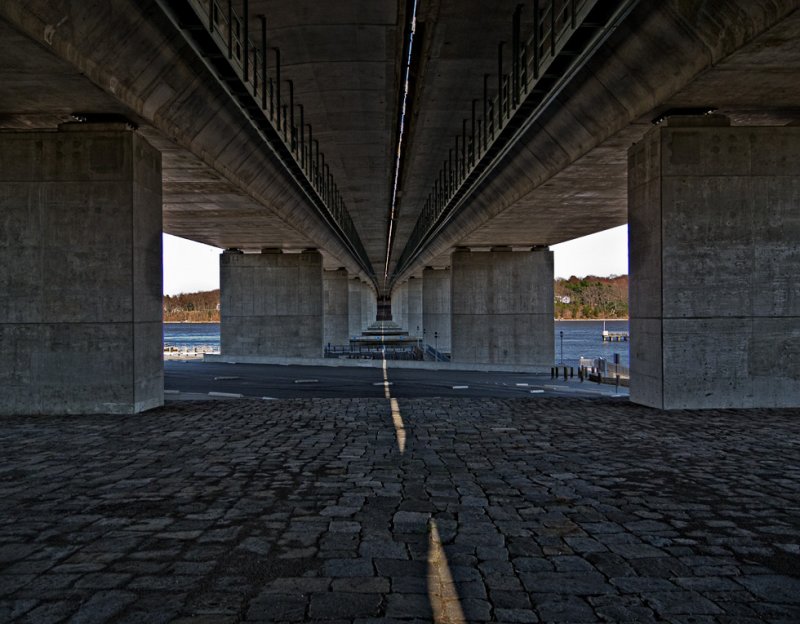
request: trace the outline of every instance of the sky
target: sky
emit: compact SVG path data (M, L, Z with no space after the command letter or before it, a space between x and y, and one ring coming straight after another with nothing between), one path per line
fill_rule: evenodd
M606 276L628 274L627 243L627 225L622 226L556 245L550 247L554 253L554 276L567 278L573 275L580 277L588 275ZM181 293L209 290L219 288L219 256L221 249L165 234L163 238L164 277L164 294L173 295Z

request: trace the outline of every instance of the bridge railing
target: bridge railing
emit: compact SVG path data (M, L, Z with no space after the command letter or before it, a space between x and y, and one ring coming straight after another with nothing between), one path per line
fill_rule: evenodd
M274 131L271 135L280 141L291 159L315 193L329 220L341 231L352 253L369 275L373 273L372 267L355 226L317 140L313 135L313 126L305 121L305 112L302 104L295 101L293 80L282 78L280 48L268 46L265 15L254 16L260 27L260 37L256 42L248 36L252 26L248 0L237 1L238 12L232 0L181 0L194 14L215 45L216 50L207 50L219 75L249 114L261 116ZM196 30L195 24L186 30Z
M422 206L418 220L397 264L395 276L405 270L480 177L502 153L504 146L509 145L521 127L538 114L548 102L548 96L557 89L563 76L567 75L581 54L605 39L608 31L605 24L621 19L638 0L532 0L532 29L524 38L521 29L524 4L519 4L513 15L510 53L505 41L498 44L497 75L484 74L482 98L473 98L471 117L462 119L461 132L453 137L453 146L443 153L446 157ZM581 28L586 31L587 36L580 36ZM510 69L504 65L510 58Z

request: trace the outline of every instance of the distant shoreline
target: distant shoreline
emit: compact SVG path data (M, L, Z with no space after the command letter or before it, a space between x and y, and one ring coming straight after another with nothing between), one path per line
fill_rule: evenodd
M607 318L585 319L572 319L554 318L555 321L564 322L585 322L608 321L608 322L615 321L629 321L629 318Z
M628 322L630 318L607 318L585 319L571 319L555 318L554 316L554 321L565 322L596 322L601 321L606 322L621 321ZM165 321L162 323L179 324L219 324L220 320L214 321Z

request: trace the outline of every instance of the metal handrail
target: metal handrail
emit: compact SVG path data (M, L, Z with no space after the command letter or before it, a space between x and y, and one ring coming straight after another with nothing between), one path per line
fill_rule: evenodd
M235 80L244 86L255 106L261 111L316 194L328 217L339 229L349 244L351 251L367 273L374 276L371 263L351 217L317 140L313 138L312 125L305 123L303 106L294 99L293 81L281 78L280 49L267 47L265 16L257 16L261 26L261 41L256 43L247 36L250 18L247 0L243 0L241 17L234 8L232 0L187 0L188 4L205 27L220 51L227 59L233 71L229 81ZM284 96L287 92L281 88L288 85L288 102ZM268 56L274 56L272 64ZM299 108L299 118L295 113Z
M484 170L495 156L501 135L513 123L518 124L517 115L533 95L540 94L539 85L551 77L547 73L577 29L581 27L599 0L533 0L533 30L523 41L520 31L522 4L518 5L512 18L511 72L504 71L505 42L498 43L498 66L495 95L491 98L488 93L489 73L484 76L483 83L482 116L477 117L476 104L479 100L473 100L472 117L462 121L461 133L454 136L455 149L449 148L448 155L423 204L421 212L397 264L394 276L403 272L433 233L452 212L457 202L462 199L467 189L473 186L476 172ZM627 5L635 4L635 0L629 1ZM465 132L469 123L470 133Z

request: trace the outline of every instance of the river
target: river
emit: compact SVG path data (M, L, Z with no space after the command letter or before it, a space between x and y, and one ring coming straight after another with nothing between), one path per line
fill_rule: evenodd
M603 343L602 339L603 321L555 321L555 345L554 362L562 361L561 348L562 342L561 332L563 332L563 360L568 364L577 365L579 357L603 357L613 362L613 354L620 353L620 363L627 366L629 362L628 342ZM193 350L218 352L220 347L219 323L164 323L164 347L175 347L180 350ZM628 321L606 321L606 329L613 332L628 331Z

